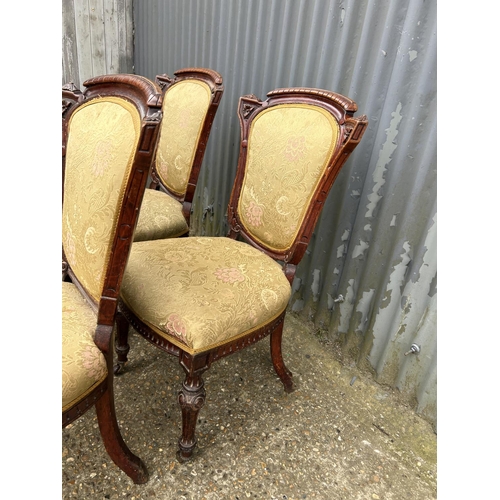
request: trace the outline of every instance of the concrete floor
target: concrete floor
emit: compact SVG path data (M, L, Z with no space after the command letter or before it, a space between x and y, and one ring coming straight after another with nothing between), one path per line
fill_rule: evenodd
M296 391L287 396L274 372L270 359L268 339L216 363L205 374L207 398L198 423L198 445L192 462L182 465L175 459L181 419L176 396L184 375L176 359L159 351L135 333L130 338L131 349L125 374L115 379L116 407L122 433L131 450L142 458L151 474L146 485L136 485L109 459L100 438L94 409L63 430L62 471L62 498L67 499L110 499L243 500L248 498L276 500L309 499L341 500L391 499L431 500L437 498L436 436L430 424L419 417L398 396L397 392L380 386L354 368L341 365L331 345L326 345L313 335L309 327L292 314L288 314L285 324L283 357L294 376Z

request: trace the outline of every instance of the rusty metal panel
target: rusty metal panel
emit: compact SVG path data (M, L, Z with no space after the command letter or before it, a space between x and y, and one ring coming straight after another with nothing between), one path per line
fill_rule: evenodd
M62 19L63 23L62 38L62 58L63 62L62 83L74 82L80 88L86 79L104 74L123 73L133 73L133 8L132 0L62 0Z
M193 231L198 234L221 235L227 231L225 214L237 162L240 130L236 112L238 97L251 92L264 100L267 92L277 87L306 86L335 90L357 101L359 113L368 115L369 126L364 138L346 164L330 194L307 253L298 269L290 309L335 340L357 365L369 369L378 381L396 387L413 402L416 411L436 422L436 226L436 1L412 0L153 0L135 3L135 72L150 78L188 66L205 66L223 74L225 90L212 130L194 202ZM422 348L418 354L404 355L414 342Z

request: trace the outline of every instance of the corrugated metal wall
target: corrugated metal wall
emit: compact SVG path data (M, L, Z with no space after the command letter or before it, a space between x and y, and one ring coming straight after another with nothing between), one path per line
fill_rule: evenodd
M133 43L132 0L62 0L62 84L73 82L79 89L86 79L104 74L127 73L133 73Z
M238 97L251 92L264 99L267 92L277 87L306 86L335 90L357 101L360 113L369 116L369 127L362 141L348 161L331 192L306 255L298 269L290 308L342 345L345 355L359 366L370 369L378 381L398 388L411 400L417 411L436 423L436 274L436 0L150 0L134 2L135 49L134 54L135 72L151 78L183 67L200 66L216 69L224 76L225 92L213 126L194 204L193 227L197 234L221 235L226 233L225 213L237 162L240 130L236 113ZM63 82L71 80L78 84L99 73L133 72L131 54L131 0L63 0ZM422 347L419 355L403 356L414 341Z

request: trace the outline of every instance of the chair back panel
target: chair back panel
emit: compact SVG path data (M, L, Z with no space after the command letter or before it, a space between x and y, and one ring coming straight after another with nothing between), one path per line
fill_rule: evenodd
M361 139L368 124L366 116L354 117L358 105L351 99L331 91L313 88L299 87L276 89L267 94L268 98L264 102L253 94L240 97L238 112L241 128L241 140L237 171L228 206L229 238L241 238L275 259L284 263L284 269L289 280L293 279L294 269L303 257L328 194L341 168Z
M136 107L124 98L108 96L93 99L77 108L71 116L68 126L68 137L66 158L62 231L64 253L73 272L79 281L93 298L98 302L102 294L106 270L110 259L113 240L124 195L141 131L141 118Z
M306 215L310 202L335 150L339 136L339 125L332 115L320 107L306 104L282 104L263 110L252 122L249 131L247 161L238 206L239 217L247 233L251 234L253 238L273 251L283 252L291 247Z
M166 91L162 108L164 118L162 122L159 142L156 157L156 171L161 181L170 191L179 196L185 196L199 140L211 101L211 88L204 82L193 79L186 79L173 84Z

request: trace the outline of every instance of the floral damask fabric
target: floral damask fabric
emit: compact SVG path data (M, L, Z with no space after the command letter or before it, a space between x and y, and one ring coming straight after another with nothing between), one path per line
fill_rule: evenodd
M302 104L286 104L273 107L263 112L252 122L249 134L247 164L238 209L244 227L260 241L271 249L282 251L289 249L293 243L307 210L307 206L335 148L339 132L339 125L330 114L321 108Z
M111 238L114 233L113 229L117 222L118 212L132 163L140 131L140 117L135 107L124 99L112 97L94 99L77 110L70 120L66 154L62 234L64 252L72 269L82 284L97 301L100 297L105 278L104 274L110 255Z
M164 192L146 188L134 235L134 241L142 241L167 238L173 238L188 232L189 228L185 218L182 213L182 204Z
M63 411L77 403L90 390L107 376L106 360L103 354L95 344L93 340L97 322L97 316L73 283L62 282L62 403Z
M192 237L188 238L134 242L122 284L121 292L123 300L141 320L175 344L187 346L193 352L200 352L256 329L281 314L287 306L291 293L291 287L279 264L265 254L245 243L222 237Z
M159 141L156 156L156 169L163 183L173 192L177 195L185 195L189 178L205 117L210 103L211 93L209 86L205 83L195 80L183 80L173 85L166 92L162 109L164 118L162 122Z

